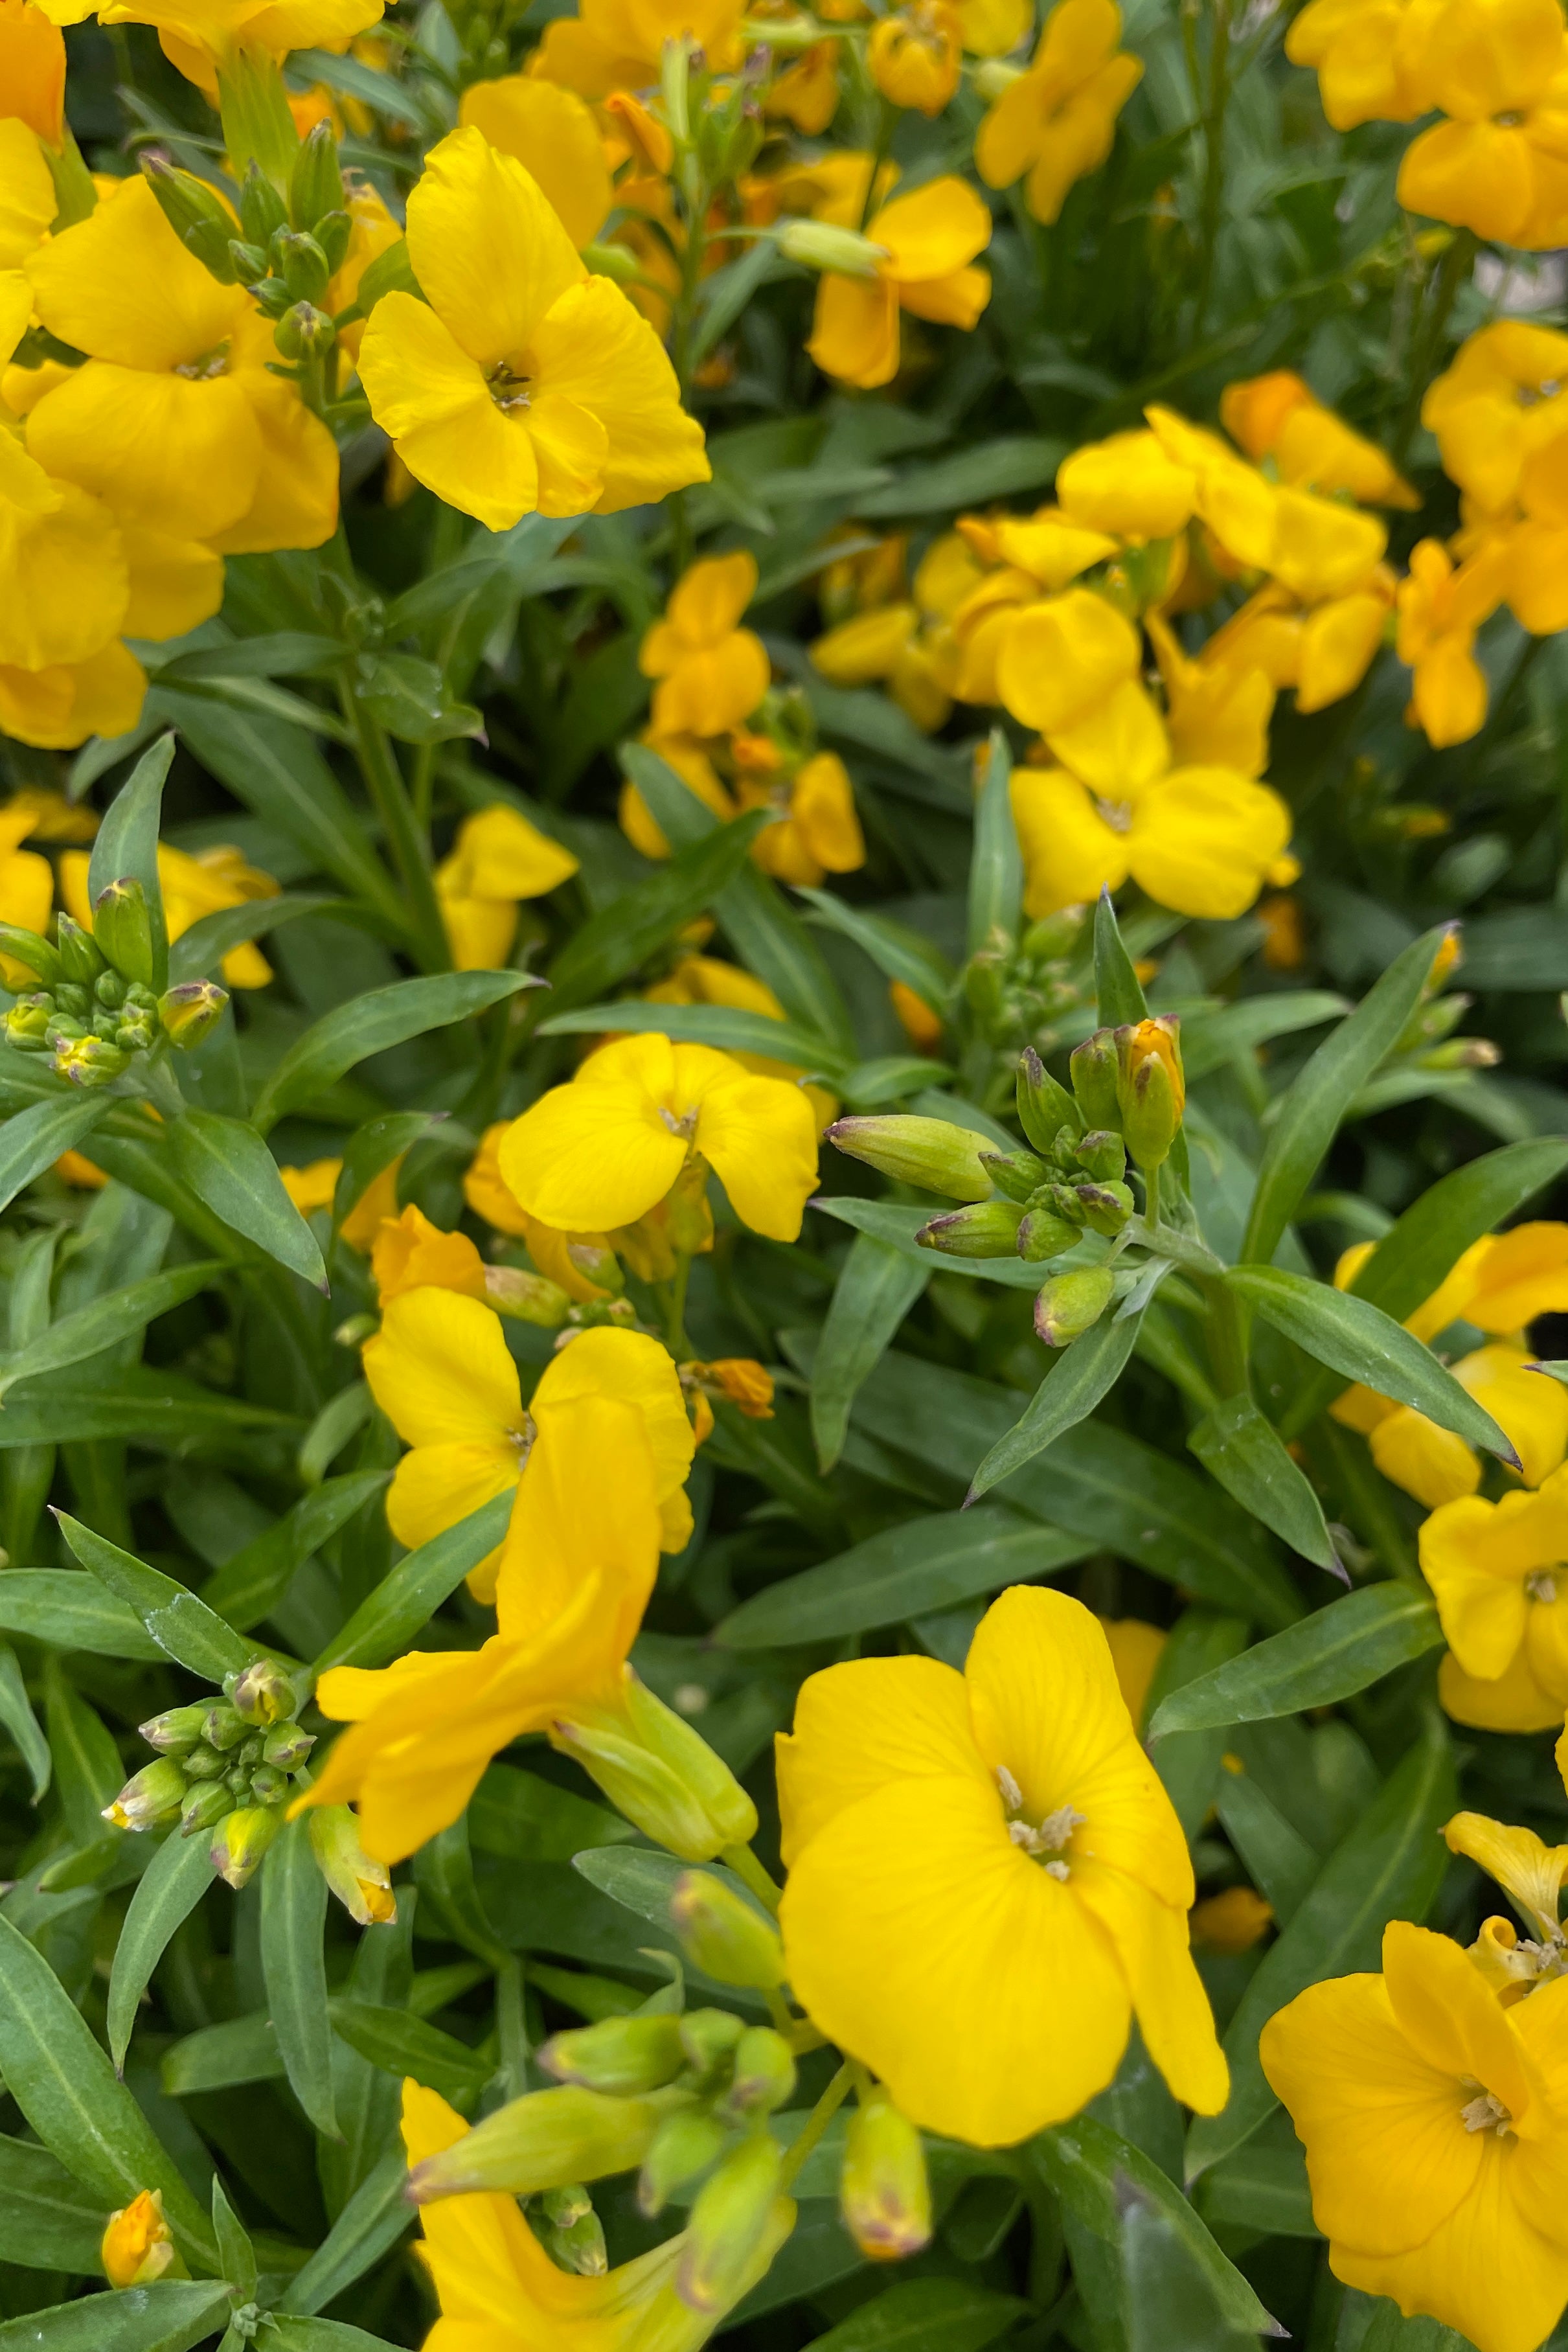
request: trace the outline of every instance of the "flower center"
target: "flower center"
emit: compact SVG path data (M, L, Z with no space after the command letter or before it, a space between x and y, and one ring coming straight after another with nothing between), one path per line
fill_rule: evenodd
M1485 2090L1470 2077L1463 2078L1466 2088L1474 2088L1477 2095L1460 2108L1460 2117L1468 2133L1493 2131L1500 2139L1511 2132L1511 2117L1509 2111L1494 2094Z
M222 376L226 371L230 342L226 340L209 352L192 361L176 364L172 372L183 378L193 381L209 381Z
M659 1116L672 1135L690 1143L695 1135L698 1114L695 1106L678 1116L664 1106L659 1106Z
M513 1440L517 1454L519 1473L527 1465L537 1438L537 1423L526 1409L522 1415L520 1426L513 1432Z
M491 373L487 380L492 400L505 413L512 414L527 410L530 404L530 392L535 380L531 375L517 373L507 362L501 362Z
M1554 1604L1558 1596L1556 1578L1552 1571L1541 1571L1529 1575L1525 1580L1525 1593L1533 1601L1547 1605Z
M1034 1822L1026 1817L1021 1789L1007 1766L997 1767L996 1777L1003 1801L1009 1837L1021 1851L1042 1862L1047 1874L1063 1883L1070 1878L1070 1865L1061 1856L1075 1830L1087 1821L1069 1801Z
M1495 126L1504 128L1516 128L1521 126L1525 119L1523 113L1516 110L1505 111L1493 118Z
M1105 824L1117 833L1124 835L1131 830L1133 813L1131 803L1124 802L1111 802L1097 797L1095 803L1096 810Z

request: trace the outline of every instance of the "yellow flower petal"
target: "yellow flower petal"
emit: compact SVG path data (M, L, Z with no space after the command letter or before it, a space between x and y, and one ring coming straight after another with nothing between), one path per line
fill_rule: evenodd
M964 1678L938 1661L911 1655L895 1659L862 1659L828 1668L809 1677L799 1693L792 1732L776 1737L776 1763L782 1823L782 1857L789 1870L821 1831L862 1798L905 1781L971 1778L981 1789L991 1786L973 1740Z
M532 75L517 74L469 85L459 104L459 126L476 128L494 149L515 159L526 168L558 215L573 246L579 248L594 238L611 209L613 194L603 143L590 110L575 93Z
M660 1114L674 1092L674 1050L662 1036L639 1036L605 1047L584 1062L574 1083L552 1089L515 1122L500 1141L499 1164L503 1180L527 1213L560 1230L602 1230L632 1223L667 1193L686 1159L686 1142Z
M1098 811L1085 786L1063 770L1042 770L1026 766L1013 769L1009 793L1026 869L1025 911L1035 920L1067 906L1093 902L1103 887L1118 888L1128 874L1126 835L1114 829Z
M49 472L76 483L128 517L178 538L206 540L237 522L253 505L263 454L262 435L246 393L231 373L195 381L181 374L91 360L40 401L28 420L29 448Z
M493 400L483 370L464 350L433 309L407 293L392 292L379 301L364 331L357 365L373 416L390 436L408 470L434 493L497 531L510 527L538 506L538 472L531 439L519 415L504 413Z
M39 245L58 211L59 200L36 131L23 121L14 116L0 120L0 270L17 270Z
M824 272L819 281L808 353L823 373L863 389L873 389L892 381L898 370L900 348L897 289L888 280L852 278L836 272Z
M536 1413L563 1406L583 1396L605 1396L632 1408L639 1416L650 1450L654 1499L661 1504L678 1492L690 1472L695 1444L674 1365L663 1344L643 1334L607 1328L586 1329L553 1358L539 1379L529 1409Z
M161 372L200 362L230 336L249 305L241 289L220 285L171 228L149 184L140 176L126 180L86 219L55 235L26 263L39 315L50 332L91 356L132 369Z
M569 288L533 331L528 349L543 391L571 401L601 424L608 439L595 512L609 514L654 500L711 477L702 427L682 409L674 373L654 330L612 281L595 277Z
M407 231L411 265L429 303L465 352L485 372L524 352L554 302L586 273L570 236L537 183L520 163L491 147L479 130L470 127L455 131L431 149L408 205Z
M1141 2036L1148 2053L1177 2099L1200 2114L1216 2115L1225 2106L1229 2094L1229 2072L1218 2038L1208 1998L1191 1955L1187 1913L1160 1900L1135 1879L1091 1859L1071 1863L1073 1889L1112 1939L1130 1990Z
M514 1446L523 1421L517 1370L505 1341L499 1317L478 1301L425 1288L392 1300L384 1313L381 1330L362 1349L363 1370L377 1402L408 1444L422 1447L472 1441Z
M504 1639L526 1643L544 1638L574 1600L590 1568L600 1579L599 1602L593 1622L594 1658L579 1671L561 1698L613 1700L658 1570L659 1520L653 1457L644 1417L634 1405L609 1394L586 1391L538 1402L538 1437L518 1492L497 1580L497 1622Z

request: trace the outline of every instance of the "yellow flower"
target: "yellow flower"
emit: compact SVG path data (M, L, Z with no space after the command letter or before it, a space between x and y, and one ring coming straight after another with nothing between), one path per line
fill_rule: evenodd
M737 814L737 803L720 778L701 742L687 735L664 735L650 726L638 738L678 772L698 800L724 823ZM628 839L642 855L657 862L671 856L670 845L633 782L624 778L618 802L618 819ZM750 633L736 632L742 638Z
M162 2210L162 2192L142 2190L123 2209L111 2212L101 2242L100 2261L110 2287L121 2290L148 2285L178 2265L176 2253Z
M19 845L29 837L48 836L47 814L42 804L51 796L22 791L0 807L0 920L39 933L46 931L53 902L53 877L48 859ZM33 990L38 983L26 968L9 957L0 957L0 975L12 990Z
M1412 697L1406 719L1421 726L1434 748L1448 747L1473 738L1484 723L1488 703L1487 679L1472 652L1476 631L1501 601L1504 584L1504 550L1495 541L1456 569L1440 541L1426 538L1411 551L1408 576L1398 590L1398 656L1413 670Z
M34 0L0 0L0 120L17 120L47 143L58 148L63 139L66 58L64 42L59 28Z
M1396 192L1406 208L1475 232L1487 239L1535 250L1560 244L1568 215L1568 89L1563 85L1564 26L1560 0L1448 0L1427 22L1416 76L1423 110L1436 107L1448 118L1420 133L1405 152Z
M972 329L989 299L991 278L973 262L990 242L992 216L975 191L956 176L945 176L883 204L866 222L864 235L878 250L871 277L852 277L827 268L819 281L809 353L824 373L864 390L891 383L900 367L900 310L934 322ZM821 206L817 216L831 221L843 205Z
M1102 887L1118 888L1130 877L1160 904L1186 914L1224 919L1246 911L1267 879L1278 879L1291 835L1290 810L1275 793L1234 769L1214 764L1175 766L1167 730L1143 687L1130 680L1116 688L1090 716L1047 734L1056 767L1014 769L1010 792L1026 870L1026 909L1034 919L1095 898ZM1003 662L1014 657L1016 637Z
M1168 1637L1163 1630L1138 1619L1107 1620L1098 1620L1106 1637L1120 1693L1135 1729L1141 1733L1150 1686Z
M361 1255L371 1252L382 1221L398 1217L397 1185L399 1162L394 1162L374 1177L340 1229L342 1239ZM331 1209L342 1167L341 1159L324 1159L303 1166L281 1165L279 1174L288 1196L303 1216Z
M1144 2043L1179 2098L1207 2114L1225 2105L1228 2075L1186 1941L1192 1869L1173 1809L1131 1726L1102 1630L1078 1601L1049 1590L1014 1587L991 1606L977 1633L964 1673L917 1656L855 1661L810 1676L799 1696L794 1733L777 1743L787 1884L780 1917L791 1986L821 2029L883 2080L900 2109L924 2127L984 2146L1010 2145L1075 2114L1115 2075L1135 2012Z
M1317 68L1322 106L1330 124L1343 131L1372 120L1411 121L1426 110L1428 102L1416 76L1425 28L1442 0L1310 0L1287 31L1286 54L1293 63Z
M559 2269L540 2246L513 2196L478 2192L441 2199L420 2207L423 2238L416 2250L428 2270L443 2315L425 2343L432 2352L529 2352L548 2344L551 2352L698 2352L723 2314L695 2312L678 2298L674 2284L687 2240L684 2231L598 2276L577 2276ZM407 2080L402 2091L402 2134L410 2168L459 2143L471 2128L436 2093ZM754 2258L727 2308L759 2280L794 2226L796 2208L788 2197L779 2196Z
M1448 369L1431 383L1423 400L1422 421L1437 438L1445 468L1477 510L1485 515L1506 513L1518 499L1523 466L1536 452L1568 428L1568 335L1520 320L1505 319L1467 338Z
M37 0L56 25L73 25L94 14L103 25L144 24L157 27L161 47L176 68L216 102L218 74L246 56L281 61L291 49L345 47L351 37L380 19L384 0Z
M273 877L249 866L237 849L222 845L193 856L161 842L158 852L159 878L169 939L175 941L198 920L211 913L279 895L279 886ZM67 851L60 860L61 895L68 912L85 929L91 929L91 904L88 883L89 859L84 852ZM226 953L222 961L223 977L229 987L264 987L272 978L271 969L254 942L246 942Z
M1275 1918L1273 1907L1250 1886L1236 1885L1195 1904L1188 1919L1194 1948L1224 1956L1233 1956L1255 1948Z
M371 409L409 471L439 497L495 530L508 528L531 510L559 516L618 511L710 477L700 427L682 411L674 374L653 331L615 285L588 273L553 209L528 172L471 127L455 131L431 150L407 206L409 258L427 300L396 290L378 301L360 347L359 370Z
M587 105L574 92L537 76L518 74L471 84L463 94L458 110L459 128L475 127L497 152L512 157L526 168L559 217L573 246L580 249L596 237L615 200L602 138Z
M1046 22L1032 64L993 104L980 126L974 153L980 176L991 188L1009 186L1027 172L1026 200L1032 216L1045 224L1056 222L1071 186L1103 165L1111 153L1119 113L1144 74L1142 61L1120 48L1123 18L1114 0L1060 0Z
M530 72L595 101L616 92L644 90L658 84L664 41L687 34L699 45L710 68L722 72L741 63L740 25L744 0L581 0L575 16L553 18L528 63Z
M776 766L776 748L766 739L737 738L733 748L743 769L736 786L740 807L770 806L781 811L784 821L763 831L753 845L752 857L764 871L798 887L816 887L826 874L855 871L864 863L865 850L849 774L838 753L817 751L791 772L788 763ZM755 763L747 756L755 748Z
M652 724L656 735L717 736L741 725L766 694L770 676L769 659L759 637L737 625L757 587L758 567L750 552L739 551L694 563L671 591L664 616L643 638L638 663L643 674L658 681L653 699Z
M787 1016L775 992L763 982L737 965L697 953L681 956L667 977L643 992L650 1003L731 1006L782 1022ZM737 1053L731 1056L741 1067L765 1076L797 1082L803 1074L797 1066L759 1055ZM803 1089L812 1108L819 1133L838 1115L837 1098L820 1087L808 1086Z
M1384 641L1395 606L1398 583L1390 567L1379 562L1352 590L1309 606L1276 582L1266 584L1207 640L1202 660L1236 670L1252 668L1264 674L1275 689L1294 687L1298 709L1304 713L1321 709L1352 691L1365 674Z
M1561 1890L1568 1875L1568 1845L1550 1848L1530 1829L1506 1826L1481 1815L1462 1811L1448 1822L1443 1833L1450 1850L1474 1861L1503 1887L1535 1935L1535 1953L1556 1963L1553 1972L1561 1972L1564 1941L1560 1918ZM1525 1955L1508 1973L1521 1976L1533 1955Z
M415 1204L410 1203L397 1216L382 1218L371 1246L371 1272L383 1309L391 1301L410 1291L426 1287L456 1292L482 1302L486 1301L486 1266L474 1242L460 1232L445 1232L433 1225Z
M1209 639L1197 658L1188 657L1167 623L1157 613L1150 613L1145 623L1155 650L1166 692L1166 720L1177 764L1216 764L1257 780L1269 763L1269 726L1274 701L1274 687L1266 671L1248 664L1245 647L1226 644L1221 632Z
M962 62L963 31L958 10L949 0L909 0L907 5L876 21L867 47L867 67L875 87L892 105L934 116L943 111L956 89Z
M762 109L767 119L786 121L808 136L820 136L828 128L837 111L841 93L839 71L840 44L832 39L813 44L786 67L765 90Z
M1568 1706L1568 1467L1560 1467L1533 1492L1512 1491L1494 1504L1474 1495L1441 1506L1424 1522L1418 1540L1422 1570L1434 1593L1449 1652L1440 1668L1439 1695L1455 1719L1490 1728L1531 1730L1559 1725Z
M927 551L916 571L911 598L874 603L838 623L808 648L814 667L835 686L852 687L884 681L894 699L924 731L932 732L946 724L957 684L960 652L953 626L954 615L983 577L962 534L942 533Z
M1280 481L1330 495L1344 492L1360 503L1418 509L1421 499L1379 447L1343 424L1333 410L1320 402L1299 374L1282 370L1229 385L1220 396L1220 419L1226 429L1255 463L1270 458Z
M489 969L504 966L516 937L520 901L548 894L579 870L578 858L505 803L497 803L464 819L452 852L436 869L435 887L455 963L459 970Z
M1385 1930L1382 1976L1358 1975L1313 1985L1264 2026L1260 2047L1264 2071L1304 2142L1316 2223L1330 2242L1331 2269L1345 2284L1394 2300L1406 2316L1425 2314L1458 2331L1481 2352L1531 2352L1552 2330L1568 2294L1568 2079L1559 2023L1568 1991L1549 1986L1513 2008L1503 2008L1456 1943L1403 1921Z
M545 1368L527 1409L499 1317L479 1300L445 1288L405 1289L386 1302L381 1329L363 1348L363 1370L377 1402L411 1450L400 1462L387 1497L388 1524L397 1540L416 1549L498 1495L517 1488L509 1541L526 1564L529 1517L549 1475L550 1454L561 1429L583 1404L607 1399L633 1412L645 1434L656 1487L655 1544L678 1550L691 1535L691 1512L683 1489L695 1449L674 1367L659 1343L643 1334L604 1328L580 1333ZM475 1568L469 1583L479 1598L494 1597L506 1544Z
M730 1056L702 1045L676 1044L659 1034L627 1037L586 1057L570 1084L553 1088L519 1118L500 1142L499 1165L504 1181L525 1210L556 1229L602 1231L630 1225L665 1198L693 1154L712 1167L742 1223L775 1240L795 1241L817 1172L816 1135L810 1106L798 1087L746 1072Z

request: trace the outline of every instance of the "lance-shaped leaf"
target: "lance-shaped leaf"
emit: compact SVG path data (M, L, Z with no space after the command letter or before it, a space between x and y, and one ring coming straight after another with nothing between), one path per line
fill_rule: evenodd
M135 1888L115 1949L108 1997L108 2029L110 2051L117 2071L122 2073L141 1998L170 1941L214 1881L209 1835L182 1836L177 1828L165 1838Z
M308 1819L287 1822L267 1856L262 1874L261 1958L269 2010L289 2084L312 2123L331 2139L338 2136L332 2083L332 2042L323 1946L328 1890L309 1844Z
M188 1110L170 1129L168 1149L181 1179L225 1224L318 1288L327 1289L325 1266L314 1234L287 1193L272 1154L255 1128L240 1120L209 1111Z
M1149 1736L1156 1741L1168 1734L1273 1718L1340 1702L1368 1687L1399 1666L1443 1644L1436 1606L1424 1588L1400 1580L1370 1587L1340 1598L1297 1623L1187 1684L1162 1702L1149 1725Z
M0 2261L31 2268L61 2270L84 2275L96 2272L109 2210L91 2190L82 2187L46 2148L29 2141L0 2137Z
M175 983L217 973L224 960L232 950L304 917L339 908L341 903L329 897L287 894L218 908L192 924L169 949L170 981Z
M113 799L94 840L89 866L88 892L92 904L115 879L139 881L146 896L152 930L154 992L161 992L168 983L168 943L158 866L158 845L163 788L174 751L173 734L166 734L148 750Z
M1307 1559L1343 1575L1318 1496L1278 1433L1249 1396L1239 1394L1218 1404L1188 1434L1187 1446L1226 1491Z
M17 1382L86 1361L143 1329L152 1319L196 1295L226 1270L221 1261L211 1260L172 1268L101 1295L89 1305L58 1319L23 1347L0 1359L0 1401Z
M413 2216L404 2193L408 2168L400 2143L390 2148L350 2199L320 2245L290 2283L277 2309L306 2315L313 2315L340 2295L372 2266L413 2227Z
M367 1598L314 1662L314 1677L336 1665L379 1666L401 1653L473 1568L504 1538L515 1498L510 1492L493 1497L476 1510L403 1558ZM0 1604L4 1601L5 1580L0 1578Z
M467 1019L526 988L539 985L536 977L517 971L470 971L405 980L350 999L316 1022L284 1056L258 1095L252 1112L253 1126L264 1135L278 1119L326 1091L361 1061L434 1030Z
M1093 930L1094 969L1098 1021L1104 1027L1141 1022L1148 1017L1147 1003L1132 959L1122 938L1108 888L1102 889L1095 909Z
M340 1228L378 1175L402 1157L416 1143L435 1129L445 1118L445 1113L394 1112L365 1122L350 1139L342 1154L342 1166L333 1198L332 1217L335 1228Z
M967 897L967 947L971 955L989 947L997 932L1016 939L1021 918L1024 867L1010 802L1011 750L1005 733L996 727L989 737L984 756L984 774L977 803Z
M312 1488L287 1514L225 1562L204 1589L204 1602L243 1633L265 1618L286 1592L308 1557L330 1539L386 1486L389 1473L372 1469L328 1479Z
M114 1107L114 1100L102 1088L47 1097L15 1112L0 1127L0 1208L7 1207L16 1195L68 1150L75 1149Z
M553 991L552 1010L593 1001L629 974L688 923L707 911L747 860L752 842L771 819L769 811L755 809L678 852L670 863L598 911L566 943L549 968L549 979Z
M206 2281L162 2281L147 2286L96 2294L0 2324L0 2352L184 2352L212 2337L229 2314L229 2295L225 2285Z
M902 1251L866 1233L854 1239L839 1277L812 1363L810 1380L810 1420L819 1466L825 1475L842 1454L853 1397L896 1333L906 1314L924 1293L933 1269L914 1262Z
M221 1684L226 1675L242 1672L256 1655L256 1649L184 1587L62 1512L55 1512L58 1526L75 1557L112 1593L134 1611L147 1633L165 1654L213 1683Z
M370 2063L398 2076L409 2076L449 2097L476 2097L495 2071L493 2062L447 2033L401 2009L340 1998L330 2004L331 2028Z
M841 1052L822 1038L765 1014L732 1006L619 1002L569 1010L539 1024L538 1034L596 1034L607 1030L665 1034L678 1042L704 1044L729 1053L758 1055L835 1078L850 1066Z
M854 941L887 978L906 986L935 1012L941 1013L955 976L950 964L939 948L922 934L888 917L852 906L826 890L797 886L796 895L813 910L807 919Z
M8 1644L0 1644L0 1724L9 1735L30 1775L35 1804L47 1790L51 1777L52 1760L48 1743L32 1708L19 1661Z
M1199 2255L1172 2216L1144 2191L1128 2186L1122 2192L1121 2260L1129 2352L1247 2352L1257 2344L1257 2325L1237 2323L1223 2300L1211 2262Z
M1141 1319L1140 1315L1114 1316L1107 1312L1097 1324L1064 1349L1048 1372L1019 1422L985 1456L970 1483L968 1500L977 1499L1088 1417L1115 1382L1134 1350Z
M1349 1380L1407 1404L1475 1446L1492 1453L1517 1470L1521 1465L1508 1434L1428 1349L1378 1307L1316 1280L1271 1266L1242 1265L1227 1270L1224 1280L1264 1318L1307 1353Z

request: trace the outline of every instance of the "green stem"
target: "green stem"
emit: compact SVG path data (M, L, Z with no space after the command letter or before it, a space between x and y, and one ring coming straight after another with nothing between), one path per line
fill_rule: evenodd
M878 126L873 151L858 228L862 235L876 206L876 191L882 170L889 155L894 132L898 118L898 110L884 98L881 98Z
M1222 1399L1243 1394L1249 1390L1247 1322L1241 1301L1221 1280L1212 1280L1205 1285L1208 1304L1207 1325L1209 1349L1217 1381Z
M408 897L407 914L411 941L426 971L450 971L452 959L435 894L425 840L418 825L402 771L390 738L354 692L352 677L346 670L340 678L340 701L350 728L361 773Z
M781 1899L781 1891L748 1846L736 1845L724 1849L719 1858L742 1881L772 1915L778 1915Z
M1159 1209L1160 1163L1155 1163L1144 1171L1145 1198L1144 1221L1149 1247L1154 1250L1159 1246Z
M830 2082L803 2128L784 2157L779 2180L780 2189L787 2191L824 2135L833 2116L852 2087L853 2073L851 2062L846 2061Z
M1193 323L1195 332L1201 332L1211 294L1223 200L1225 123L1230 92L1231 0L1213 0L1207 95L1204 114L1205 167L1199 221L1200 263ZM1196 39L1188 51L1192 67L1196 67Z
M670 1285L666 1321L666 1345L671 1355L679 1363L691 1353L684 1319L691 1267L690 1254L677 1250L675 1271Z
M1478 242L1472 231L1457 231L1444 254L1425 315L1413 334L1410 382L1406 399L1390 451L1395 465L1402 467L1420 420L1421 407L1439 355L1444 334L1454 302L1473 265Z

